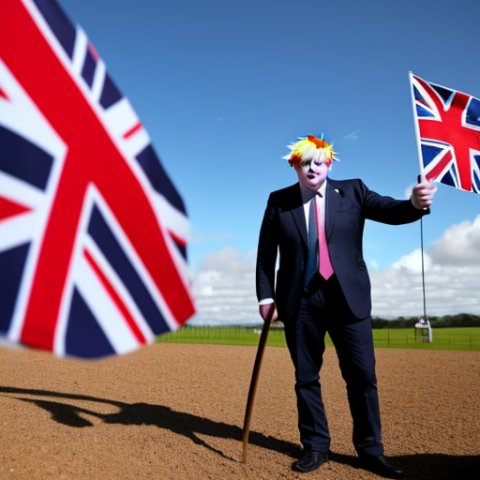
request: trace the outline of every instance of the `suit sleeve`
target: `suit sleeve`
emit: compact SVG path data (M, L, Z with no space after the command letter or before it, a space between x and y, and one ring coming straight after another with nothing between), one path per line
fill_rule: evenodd
M275 207L272 195L270 195L261 225L257 254L256 275L256 287L257 297L259 301L269 298L275 299L275 269L277 256L278 242L278 237L277 233L278 225L278 221L277 208Z
M394 225L398 225L413 222L430 213L430 209L422 210L415 208L410 200L398 200L388 196L383 196L369 189L362 182L363 196L363 206L365 218L387 224Z

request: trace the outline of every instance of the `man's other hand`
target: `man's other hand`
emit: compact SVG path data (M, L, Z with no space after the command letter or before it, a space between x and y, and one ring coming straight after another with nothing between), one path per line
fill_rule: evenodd
M259 312L264 322L271 319L274 315L276 307L274 302L266 304L264 304L259 306ZM276 321L276 318L273 318L273 321Z

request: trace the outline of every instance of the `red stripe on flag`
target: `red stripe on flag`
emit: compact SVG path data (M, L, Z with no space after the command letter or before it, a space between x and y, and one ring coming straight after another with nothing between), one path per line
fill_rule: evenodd
M452 160L452 155L450 151L446 151L442 158L430 171L429 170L426 176L428 181L429 180L433 180L437 179L440 174L446 169Z
M140 344L146 344L146 340L133 317L125 304L114 288L93 258L91 254L84 248L83 253L85 258L94 271L96 275L121 313L134 336Z
M1 196L0 197L0 220L3 220L9 217L15 216L23 213L31 211L31 209L20 204L11 201Z
M179 245L183 247L186 247L187 243L185 239L180 237L173 232L172 230L168 230L168 232L172 239Z
M0 87L0 97L2 97L7 100L10 100L5 91Z
M132 136L138 131L142 128L142 126L141 122L139 122L136 124L126 132L123 134L123 138L126 139L127 139Z

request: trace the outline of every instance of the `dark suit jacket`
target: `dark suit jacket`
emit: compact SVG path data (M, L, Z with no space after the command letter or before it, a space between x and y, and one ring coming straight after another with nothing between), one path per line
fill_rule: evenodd
M403 224L417 220L430 211L416 209L409 200L401 201L372 192L360 179L337 181L328 178L325 210L326 234L331 260L338 280L352 313L359 319L368 318L371 313L370 281L363 255L363 233L365 220L369 219L389 224ZM273 298L276 303L279 319L285 323L294 318L304 286L304 273L307 256L307 230L300 187L298 183L291 186L271 193L269 197L260 232L257 261L256 276L257 296L259 300ZM275 271L277 255L277 246L280 258L275 286Z

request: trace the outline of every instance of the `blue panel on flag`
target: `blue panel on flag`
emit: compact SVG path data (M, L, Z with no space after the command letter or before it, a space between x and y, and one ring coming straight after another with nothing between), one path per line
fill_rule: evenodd
M167 325L162 314L142 280L112 232L106 223L97 207L93 209L88 231L112 267L125 285L142 314L152 330L157 335L170 330Z
M443 149L435 146L422 144L421 148L422 152L423 162L426 167Z
M476 98L472 98L468 106L466 114L466 121L468 124L480 127L480 100ZM479 140L480 138L480 131L479 133Z
M452 90L435 84L431 83L431 87L436 91L446 105L450 104L451 100L452 100L455 93L456 92Z
M480 169L480 155L472 155L473 159L473 162L475 162L475 166L477 167L472 169L472 173L474 177L474 183L478 192L480 185L480 173L479 175Z
M419 91L416 87L413 88L414 92L414 97L416 101L423 103L425 103L424 99L420 92Z
M89 49L87 49L84 63L81 74L88 86L92 86L96 66L96 62L92 54Z
M6 333L9 328L18 294L19 287L27 256L30 244L28 243L0 253L0 318L0 332Z
M473 172L473 177L475 186L476 185L480 185L480 176L477 172Z
M452 176L452 171L449 171L442 177L441 182L443 183L451 186L456 187L457 183L455 180L453 174Z
M187 260L187 251L186 246L179 243L174 239L176 248L182 257L186 260Z
M45 190L53 162L53 158L44 151L37 147L32 143L17 135L12 131L6 129L0 126L0 164L0 169L6 173L25 181L38 188Z
M57 2L53 2L50 0L33 0L47 22L49 26L67 54L71 59L73 56L73 52L76 33L74 27Z
M74 289L65 342L66 354L86 358L96 358L116 353L90 310L77 290ZM84 341L88 338L88 342Z
M100 103L105 110L120 100L123 97L112 80L108 74L106 74L103 88L102 93L100 99Z
M417 115L420 117L432 117L433 119L434 115L432 113L419 105L417 105L416 108Z
M149 145L137 156L137 160L150 181L155 190L162 194L170 203L181 211L185 213L185 207L182 199L170 180L162 166L151 145Z

